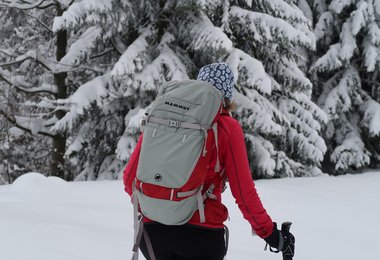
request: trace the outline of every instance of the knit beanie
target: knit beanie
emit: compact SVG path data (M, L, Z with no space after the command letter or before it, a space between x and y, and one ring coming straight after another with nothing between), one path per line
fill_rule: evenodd
M224 63L213 63L205 66L200 69L197 80L199 80L208 82L223 93L223 97L230 100L232 97L232 90L234 86L234 76L228 64Z

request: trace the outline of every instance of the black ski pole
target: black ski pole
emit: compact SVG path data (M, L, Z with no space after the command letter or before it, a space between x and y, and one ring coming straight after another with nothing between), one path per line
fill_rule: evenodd
M290 232L290 228L292 224L292 222L285 222L283 223L282 224L282 228L281 226L282 234L288 235ZM293 258L293 256L294 252L288 252L288 250L286 250L282 252L283 258L283 260L292 260Z

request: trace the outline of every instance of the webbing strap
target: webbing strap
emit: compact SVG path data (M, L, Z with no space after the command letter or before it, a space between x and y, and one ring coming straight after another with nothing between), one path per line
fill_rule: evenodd
M203 200L206 200L208 198L215 200L217 199L215 194L213 194L213 192L215 188L216 187L214 183L212 184L211 184L204 194L203 196Z
M135 184L136 184L136 179L133 183L132 188L132 195L133 211L133 215L134 225L135 235L138 233L136 233L138 226L139 220L138 205L137 192Z
M199 212L200 218L200 223L204 223L205 221L205 214L203 201L203 197L200 189L197 194L197 199Z
M156 260L151 242L147 233L144 229L144 224L142 219L142 215L139 215L138 208L138 203L137 192L138 192L135 185L136 184L136 180L135 180L133 185L132 186L133 193L132 194L133 209L134 229L134 244L132 250L133 251L132 256L132 260L138 260L139 256L139 247L141 240L142 236L144 236L144 238L148 251L151 260Z
M134 189L135 189L140 192L146 196L157 199L169 200L174 201L181 201L196 194L202 188L199 188L187 191L183 191L182 192L180 188L169 188L160 186L153 184L148 183L144 183L137 179L134 185Z
M214 134L215 139L216 155L216 162L214 170L215 172L219 172L220 170L220 165L219 154L218 137L217 122L215 122L212 126L212 127Z
M135 180L132 186L132 192L133 190L132 196L133 210L133 214L134 240L134 244L132 250L133 251L132 256L132 260L138 260L139 254L139 244L141 240L142 232L142 226L141 228L142 223L140 219L139 218L138 209L138 205L137 192L135 186L136 180Z
M224 180L225 176L225 169L223 169L214 179L213 183L210 185L206 191L203 196L203 200L204 200L208 198L212 199L216 199L216 195L214 194L213 193L216 186L220 184Z
M278 253L282 251L284 244L284 239L280 231L279 234L279 245L277 249L275 248L273 249L267 242L264 248L265 252L267 249L269 245L269 249L271 252Z
M196 189L184 192L177 192L176 195L179 199L180 198L189 197L193 195L201 189L199 188L197 189Z
M149 256L151 260L156 260L154 253L152 244L148 234L144 228L144 224L141 218L139 221L139 223L137 233L132 251L133 251L132 260L138 260L139 254L139 246L143 235L145 241Z
M142 237L143 231L143 222L141 221L139 221L139 225L137 230L135 230L135 239L134 244L132 249L133 253L132 256L132 260L138 260L139 254L139 245Z
M150 122L177 128L187 128L191 129L202 130L203 128L200 124L183 122L172 120L150 116L146 118L147 122Z

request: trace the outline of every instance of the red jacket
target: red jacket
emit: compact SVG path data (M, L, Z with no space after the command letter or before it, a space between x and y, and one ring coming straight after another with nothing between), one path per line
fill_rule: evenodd
M256 191L249 167L243 131L238 121L229 116L228 113L223 113L218 120L218 133L219 157L221 169L225 169L226 176L228 180L231 191L244 217L251 225L258 236L265 238L272 234L273 228L273 224L271 219L264 208ZM198 212L195 212L189 223L195 225L214 228L221 227L228 217L228 213L227 208L221 203L221 194L223 187L222 183L215 188L214 193L216 196L216 200L210 199L206 199L205 204L205 210L206 222L201 224L199 218ZM132 193L132 184L136 176L136 173L142 139L142 134L136 147L124 172L124 180L125 190L131 197ZM214 179L215 175L214 168L216 161L216 148L213 152L208 174L204 186L207 188Z

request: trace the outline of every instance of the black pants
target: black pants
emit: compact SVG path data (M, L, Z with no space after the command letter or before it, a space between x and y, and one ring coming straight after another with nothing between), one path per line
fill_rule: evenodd
M168 226L157 223L145 223L144 227L148 234L151 241L154 253L157 260L223 260L224 256L226 252L226 248L224 236L225 232L223 228L217 229L208 229L189 225L175 226ZM140 244L140 249L147 260L150 260L144 238L143 238Z

